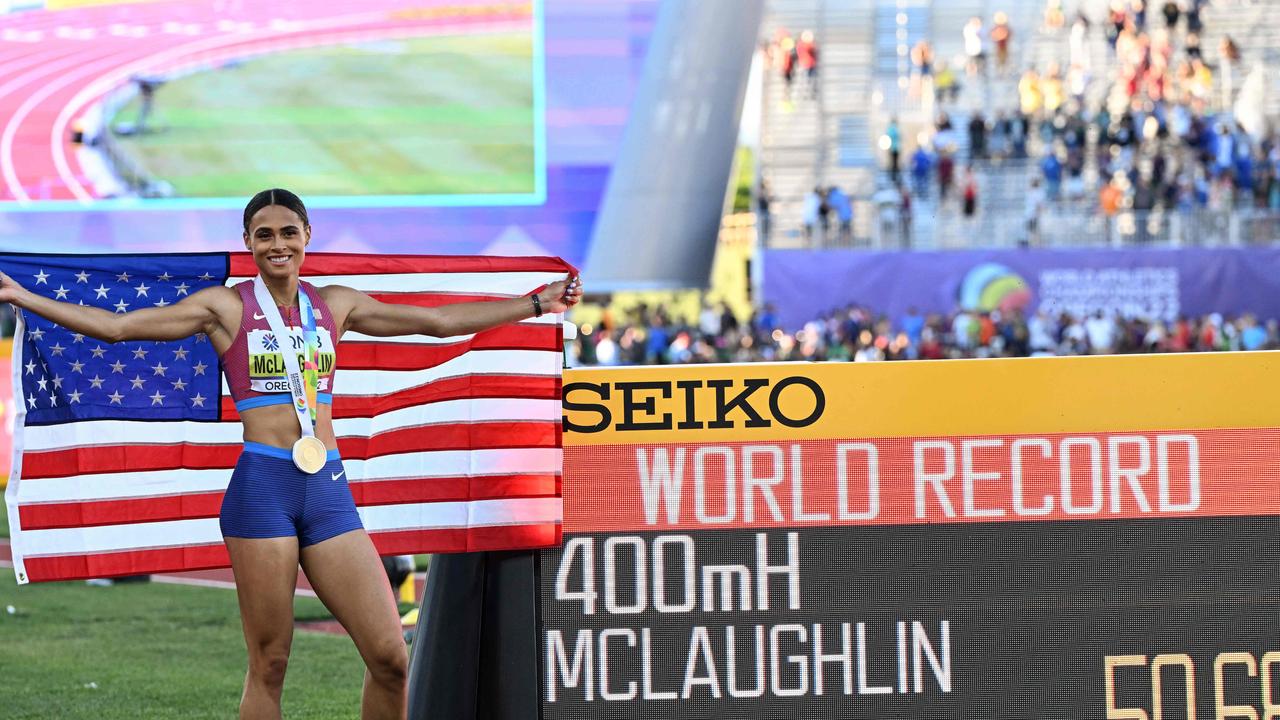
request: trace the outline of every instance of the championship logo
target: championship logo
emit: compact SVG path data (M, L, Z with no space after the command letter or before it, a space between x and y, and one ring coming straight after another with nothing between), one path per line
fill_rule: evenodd
M976 266L967 273L961 283L959 290L959 303L963 309L978 312L1025 310L1031 304L1033 297L1031 287L1019 274L1003 264L988 262Z

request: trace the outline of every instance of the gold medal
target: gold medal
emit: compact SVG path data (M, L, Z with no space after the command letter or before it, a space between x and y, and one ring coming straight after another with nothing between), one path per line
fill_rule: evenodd
M327 450L322 441L314 436L304 436L294 443L292 450L292 457L296 467L306 474L314 474L323 468L327 461Z

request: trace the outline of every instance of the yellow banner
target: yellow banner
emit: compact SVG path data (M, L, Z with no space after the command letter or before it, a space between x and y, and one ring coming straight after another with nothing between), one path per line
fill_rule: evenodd
M1280 352L1238 352L1233 353L825 364L790 363L586 369L565 372L565 446L669 443L738 442L873 437L899 437L1124 431L1139 428L1209 429L1280 426Z

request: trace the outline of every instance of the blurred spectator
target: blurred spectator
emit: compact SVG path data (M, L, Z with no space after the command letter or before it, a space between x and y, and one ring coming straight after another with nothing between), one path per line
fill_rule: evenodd
M819 57L819 50L812 31L805 30L796 46L797 55L800 68L804 70L806 77L811 98L816 98L818 91Z
M935 99L939 103L948 102L955 103L961 90L960 84L953 67L945 62L939 62L935 79L934 78Z
M886 151L891 179L897 183L900 171L901 133L896 116L891 119L881 140L881 147Z
M789 103L792 99L792 91L795 74L799 59L796 43L790 35L785 35L780 42L781 62L781 74L784 81L784 101Z
M1241 332L1240 337L1241 349L1251 351L1264 349L1268 340L1268 334L1265 328L1259 325L1255 317L1251 314L1246 314L1241 320Z
M970 150L970 161L987 158L987 127L985 119L980 111L976 111L971 118L968 127Z
M933 165L933 159L924 144L920 142L911 156L911 173L915 194L923 199L928 197L929 176Z
M1230 108L1233 102L1234 88L1234 83L1242 57L1240 49L1230 35L1224 35L1220 41L1219 53L1223 95L1222 99L1223 107Z
M1114 319L1104 316L1103 311L1097 311L1094 316L1085 321L1084 326L1089 344L1091 354L1108 354L1112 352L1116 338L1116 324Z
M1043 97L1040 85L1040 76L1034 68L1030 68L1023 73L1018 85L1020 111L1024 117L1036 117L1043 106Z
M1072 26L1069 39L1069 64L1074 67L1086 68L1090 66L1090 58L1087 47L1087 40L1091 27L1091 23L1087 15L1082 11L1077 14Z
M1130 0L1130 16L1135 29L1139 32L1145 31L1146 27L1146 13L1147 9L1145 0Z
M1120 36L1125 30L1129 22L1128 15L1124 0L1111 0L1108 18L1108 23L1106 31L1107 38L1113 50L1115 50Z
M921 39L913 46L910 52L910 58L912 66L910 93L912 98L929 97L934 93L933 71L934 59L932 46L928 41Z
M1045 154L1041 164L1041 170L1045 184L1045 191L1048 200L1059 200L1063 173L1063 166L1056 153L1051 150Z
M758 233L766 242L769 238L772 224L771 205L772 197L767 179L762 178L757 186L755 199L756 205L756 216Z
M877 189L871 199L877 209L879 221L879 234L881 245L887 247L896 242L901 242L900 232L901 218L901 194L896 186L881 179L877 181Z
M1065 99L1065 92L1060 70L1058 63L1050 63L1046 72L1040 84L1041 93L1043 98L1043 107L1046 114L1052 118L1063 106Z
M1061 31L1065 24L1065 15L1062 0L1046 0L1046 4L1044 12L1044 28L1047 33L1052 34Z
M908 249L912 246L911 238L913 214L913 206L911 193L905 184L900 182L897 186L897 191L899 195L899 215L900 249Z
M819 221L825 219L824 200L821 187L816 187L805 196L802 211L802 219L806 240L812 242L815 228Z
M1031 186L1025 198L1024 217L1027 235L1026 243L1030 245L1039 245L1039 224L1046 200L1046 195L1038 178L1032 178Z
M835 215L838 223L840 240L847 244L852 242L852 228L853 212L851 200L840 188L833 186L827 190L827 204Z
M1201 12L1204 4L1204 0L1187 0L1185 7L1186 29L1187 33L1192 33L1199 34L1203 29L1203 24Z
M977 177L973 165L971 164L966 167L964 175L962 179L962 209L963 215L967 218L971 218L977 214L979 189Z
M996 49L996 61L998 70L1003 74L1007 69L1013 32L1006 12L995 12L994 21L991 33L991 39Z
M939 153L938 160L937 177L939 188L939 202L946 201L953 182L955 162L950 152L944 151Z
M1162 12L1165 20L1166 26L1171 32L1175 30L1181 15L1181 8L1177 0L1166 0L1163 5Z
M967 57L967 71L970 76L974 76L983 71L986 54L985 42L983 35L983 22L980 17L974 16L968 22L962 31L964 50Z
M704 299L702 309L699 316L698 328L704 336L716 336L720 334L722 327L722 314L715 309L709 301Z

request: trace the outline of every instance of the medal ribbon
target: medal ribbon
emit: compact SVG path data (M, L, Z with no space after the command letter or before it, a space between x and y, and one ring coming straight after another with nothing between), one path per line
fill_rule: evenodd
M254 278L254 293L261 310L280 345L288 385L303 437L313 437L316 413L316 397L318 381L318 346L306 364L311 365L312 382L306 382L298 363L297 353L293 350L292 335L286 327L275 302L260 276ZM310 302L300 283L298 290L300 307L306 307L303 311L304 338L309 350L313 342L317 344L314 315ZM312 338L307 338L307 327L309 323Z
M300 284L298 290L299 313L303 331L305 346L304 361L302 371L303 380L308 408L312 424L316 422L318 409L317 396L319 380L319 364L320 352L316 324L312 305L306 293Z

